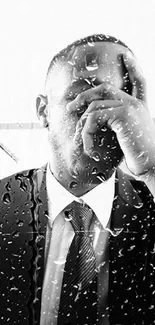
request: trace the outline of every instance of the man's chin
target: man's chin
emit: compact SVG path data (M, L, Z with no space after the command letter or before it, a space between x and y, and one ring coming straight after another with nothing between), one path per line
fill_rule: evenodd
M70 173L73 177L77 177L84 176L84 174L86 174L90 168L91 164L90 166L90 157L84 154L80 154L80 155L75 157L75 155L73 158L69 168L70 169Z
M75 146L70 156L70 160L68 165L69 167L69 171L72 176L76 178L78 177L82 179L83 178L84 179L90 177L96 173L102 173L105 175L105 179L108 179L116 168L118 167L121 162L123 157L123 153L116 139L115 143L113 140L113 148L108 144L110 143L111 144L112 140L104 147L99 148L97 147L95 148L98 155L99 159L94 158L90 157L84 152L83 147L82 145L78 145L75 149Z

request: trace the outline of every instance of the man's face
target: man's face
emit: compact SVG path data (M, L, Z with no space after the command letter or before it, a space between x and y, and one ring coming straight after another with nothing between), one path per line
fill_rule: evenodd
M123 88L124 84L121 60L118 54L126 51L125 47L110 43L96 43L94 44L81 45L71 51L65 64L60 62L52 71L47 84L47 95L48 101L47 112L48 110L49 139L52 158L60 173L65 170L74 175L75 173L84 178L94 172L94 168L97 168L97 171L104 174L107 179L110 175L112 169L118 165L122 158L122 152L118 144L115 134L105 124L94 136L94 150L100 153L101 161L96 161L85 153L82 145L73 141L77 123L81 117L82 113L77 110L73 112L68 109L71 102L81 93L97 86L104 82L110 83L119 88ZM83 106L83 112L89 107ZM103 99L111 99L104 97Z

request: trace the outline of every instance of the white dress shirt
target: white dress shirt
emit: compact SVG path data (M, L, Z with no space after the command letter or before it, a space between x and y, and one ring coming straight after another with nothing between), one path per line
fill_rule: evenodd
M91 207L97 216L97 219L94 218L91 224L90 231L92 231L93 237L93 245L96 257L98 270L98 286L99 308L99 312L101 320L98 325L108 325L109 323L106 314L106 302L108 290L109 261L108 256L108 246L110 217L114 195L115 174L107 181L97 186L93 189L79 198L76 197L64 188L55 178L50 171L48 166L47 171L46 185L47 184L48 203L49 217L46 237L45 256L45 268L43 285L41 311L41 318L40 325L57 325L57 320L61 291L64 269L68 251L75 234L71 224L65 217L63 211L68 204L75 200L81 203L85 203Z

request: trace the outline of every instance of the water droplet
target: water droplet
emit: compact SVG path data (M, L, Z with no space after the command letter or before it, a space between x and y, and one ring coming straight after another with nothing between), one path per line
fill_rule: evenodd
M11 190L11 186L9 181L5 186L6 190L9 191Z
M64 213L65 214L64 219L67 221L71 221L73 217L72 216L71 211L73 210L69 209L71 210L65 210Z
M74 63L73 62L68 60L67 63L73 66L74 66Z
M16 277L12 276L10 277L10 281L14 280L14 278Z
M8 193L4 193L3 197L2 198L2 199L5 204L9 204L11 201L10 194Z
M39 243L43 238L44 240L44 235L38 234L40 235L37 235L36 239L36 243Z
M14 287L10 288L10 291L18 291L18 288L16 286L12 286Z
M12 245L12 241L8 241L9 246L11 243Z
M90 187L92 185L93 181L93 179L89 179L88 184Z
M19 237L20 233L16 231L17 232L13 232L12 236L15 237Z
M134 214L132 217L132 220L136 220L137 218L136 214L135 216Z
M142 130L138 132L140 133L138 135L137 133L137 138L139 138L143 135L143 131Z
M113 237L117 237L123 230L123 228L116 228L112 230L110 228L106 227L105 230L109 232Z
M22 220L18 219L16 222L19 227L23 226L24 222Z
M99 146L100 147L104 145L104 142L105 138L103 137L99 137L98 147Z
M85 166L86 171L88 169L90 169L91 165L89 162L88 165Z
M77 187L77 182L73 181L71 181L69 185L69 188L74 189Z
M98 172L97 177L101 182L104 182L106 179L104 174L103 173L99 173Z
M89 42L88 40L87 44L91 47L94 47L95 43L93 42Z
M14 210L14 215L18 215L19 213L19 209L18 208Z
M118 257L122 257L124 255L122 254L123 248L119 250L119 254Z
M97 162L100 161L100 156L97 152L93 152L92 156L90 157L93 159Z
M145 155L145 151L144 151L140 152L140 154L136 157L138 158L143 157L141 156Z
M92 175L97 174L98 169L95 167L94 167L91 172Z
M136 205L134 205L135 208L139 209L144 206L143 205L143 204L144 203L140 202Z
M91 85L91 81L89 79L85 78L83 79L90 85Z
M71 174L73 178L77 178L79 175L79 173L77 169L73 169L75 170L71 170Z
M97 69L98 69L97 58L98 57L93 57L95 56L91 53L87 55L86 58L86 62L85 66L88 71L93 71Z
M63 175L63 171L60 171L58 174L58 178L62 178Z
M134 245L130 246L131 247L127 250L130 251L131 251L137 246Z
M21 182L20 187L22 190L26 192L27 191L27 187L25 183L23 182Z
M86 69L89 71L93 71L97 69L98 67L97 63L96 65L92 65L86 66Z
M128 137L124 137L122 140L122 142L126 142L130 139Z

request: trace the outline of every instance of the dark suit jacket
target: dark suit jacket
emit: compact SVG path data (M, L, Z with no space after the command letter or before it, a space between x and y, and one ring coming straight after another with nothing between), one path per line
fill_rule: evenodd
M47 204L46 182L45 173L46 167L36 170L28 170L6 178L0 181L0 292L0 324L10 324L8 325L19 324L23 325L30 324L35 324L39 325L41 297L44 269L44 251L48 209ZM115 236L110 236L109 253L109 297L108 295L109 309L110 325L143 324L150 325L155 323L155 205L151 194L143 183L132 180L128 180L126 175L119 170L117 172L115 187L115 195L111 217L111 230L113 230Z

